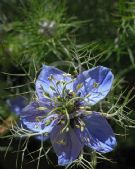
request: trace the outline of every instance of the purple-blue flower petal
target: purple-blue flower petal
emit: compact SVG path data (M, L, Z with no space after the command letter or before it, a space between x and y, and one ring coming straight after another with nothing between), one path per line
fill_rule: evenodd
M63 87L63 85L62 81L68 83L69 81L69 84L65 87L68 89L72 89L73 87L72 82L72 78L70 76L66 76L66 73L54 67L50 66L43 65L42 69L37 79L36 84L36 90L37 94L40 99L45 98L45 94L43 93L48 93L50 97L52 97L56 95L60 95L62 91Z
M110 126L105 118L98 113L97 112L93 112L92 114L83 118L83 122L85 123L85 128L83 132L78 132L78 135L79 133L81 139L85 145L90 147L95 150L102 153L106 153L112 151L115 147L117 143L116 144L116 139L111 127Z
M49 139L49 135L40 134L40 135L35 136L35 139L40 141L43 142Z
M36 102L32 102L22 109L22 112L20 114L21 118L27 118L25 119L29 118L29 121L32 117L32 119L36 117L37 116L42 116L49 112L52 107L47 103L49 102L40 102L34 101Z
M35 102L33 102L31 103L23 109L23 110L20 116L22 122L25 127L26 128L32 131L42 133L50 133L52 129L57 122L57 117L59 117L55 114L47 116L47 112L48 114L50 110L46 107L49 105L45 105L45 102L43 106L41 103ZM45 111L44 109L45 107Z
M102 66L98 66L98 67L90 69L90 70L85 71L78 75L75 81L73 86L74 90L75 91L87 102L91 105L93 105L100 101L101 100L107 95L111 88L114 77L111 71L107 68ZM77 88L79 84L82 84L82 86L78 91Z
M7 100L7 103L12 113L13 112L17 114L15 115L20 115L20 114L22 110L26 105L26 101L24 97L20 96L18 96L18 97L10 99Z
M53 127L53 130L50 135L51 140L54 150L58 157L58 164L62 166L65 166L73 162L78 157L80 153L82 148L83 148L83 145L72 128L70 128L68 132L62 132L63 127L60 125Z
M57 120L55 119L57 119L57 115L56 114L52 114L54 115L51 115L41 120L36 120L35 118L35 121L29 121L25 119L22 120L24 125L26 126L26 128L32 131L42 133L40 134L45 133L48 135L56 124L57 124ZM48 124L46 126L46 123L48 123L48 121L50 122L49 126Z

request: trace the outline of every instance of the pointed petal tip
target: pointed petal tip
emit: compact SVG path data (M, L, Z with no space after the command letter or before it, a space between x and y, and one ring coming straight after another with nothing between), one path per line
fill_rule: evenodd
M97 112L93 112L92 114L84 118L83 120L86 126L86 127L83 133L82 134L81 138L87 141L84 144L89 147L97 151L98 152L102 153L106 153L111 152L115 148L117 144L116 140L115 135L111 127L105 118Z
M117 144L116 138L114 137L110 137L107 141L106 139L104 146L103 144L103 149L99 150L99 152L104 153L108 153L112 151L116 148Z
M63 153L59 156L58 157L58 165L61 166L65 166L69 165L72 161L71 159L66 159L65 156L66 158L66 153L65 152L61 152Z
M83 146L81 142L73 129L71 129L70 127L69 132L65 132L61 133L61 131L63 128L63 126L59 125L61 126L55 126L53 130L50 134L51 141L55 152L58 157L58 163L60 166L64 166L68 165L78 158L79 155Z

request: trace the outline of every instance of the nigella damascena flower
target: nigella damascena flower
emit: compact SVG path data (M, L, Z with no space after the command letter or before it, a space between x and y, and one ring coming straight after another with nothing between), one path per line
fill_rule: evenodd
M116 140L113 132L110 126L105 118L99 113L91 110L91 106L94 105L101 100L107 95L111 88L112 84L114 78L112 72L108 68L100 66L93 68L83 72L76 77L74 80L71 75L67 74L60 70L54 67L43 65L42 69L37 79L36 84L36 90L37 96L36 100L24 108L20 116L23 124L28 129L36 133L44 135L44 140L50 138L51 142L56 153L58 157L58 165L67 165L76 159L85 145L97 151L102 153L106 153L112 151L116 145Z
M10 111L16 114L16 115L20 115L20 114L22 110L26 105L26 99L25 101L24 97L20 96L16 97L15 97L11 99L8 99L6 102L9 107Z

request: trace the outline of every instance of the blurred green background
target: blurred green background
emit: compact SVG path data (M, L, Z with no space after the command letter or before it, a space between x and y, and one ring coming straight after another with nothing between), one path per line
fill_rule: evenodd
M115 104L121 93L123 93L118 106L123 105L122 111L127 113L126 119L119 116L115 119L110 121L117 135L118 145L115 151L107 155L108 158L112 159L113 163L104 160L100 160L96 168L113 169L135 169L135 125L127 117L135 120L135 103L134 97L135 93L134 89L135 83L135 1L133 0L66 0L1 0L0 3L0 118L1 116L0 124L3 125L3 119L6 120L12 114L6 103L6 99L11 99L16 96L21 95L27 98L28 102L33 96L35 79L43 63L56 66L66 71L69 70L71 74L75 68L78 72L82 70L90 68L97 65L102 65L110 68L115 76L114 88L109 98L108 98L111 104ZM3 169L15 168L16 154L17 153L9 152L4 160L5 149L9 142L9 139L0 139L0 168ZM31 152L34 150L41 145L35 140L31 140L28 146ZM23 168L36 168L36 162L26 164L29 160L27 155L24 160ZM47 165L47 161L43 158L41 159L40 168L54 168L52 166ZM14 150L18 145L20 140L15 140L12 144ZM21 155L18 160L18 169L20 169ZM1 136L3 136L2 129L0 128ZM55 156L52 155L51 159L55 160ZM125 98L127 103L124 105ZM118 119L118 123L114 122Z

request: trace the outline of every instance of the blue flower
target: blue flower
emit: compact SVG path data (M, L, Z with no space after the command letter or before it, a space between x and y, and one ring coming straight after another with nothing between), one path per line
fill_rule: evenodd
M112 84L114 78L112 72L108 68L100 66L91 69L83 72L74 79L71 75L64 72L54 67L50 66L43 65L42 69L37 79L36 84L36 91L37 95L36 99L24 108L20 116L23 124L28 129L36 133L44 135L44 140L50 139L53 146L54 150L58 157L58 164L64 166L69 164L73 162L79 155L84 146L87 146L97 151L97 152L106 153L112 151L116 145L116 141L115 136L110 126L105 118L99 113L91 110L91 106L94 105L106 97L111 88Z
M26 101L24 97L20 96L16 96L18 97L15 97L11 99L9 99L6 101L8 106L9 106L11 112L15 113L16 115L20 115L20 114L22 110L26 105Z

